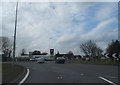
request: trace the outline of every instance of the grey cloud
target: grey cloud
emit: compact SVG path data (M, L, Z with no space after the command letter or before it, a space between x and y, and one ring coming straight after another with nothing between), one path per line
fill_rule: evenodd
M91 7L96 4L94 3L49 3L26 3L20 2L22 3L19 3L18 17L17 34L17 51L19 51L23 48L27 49L28 52L33 50L38 49L42 51L46 51L49 52L49 48L52 47L50 48L54 47L55 49L55 51L59 51L65 53L71 50L75 53L78 54L80 53L79 45L90 39L96 40L96 43L98 40L98 44L100 42L105 45L104 41L105 34L101 35L102 31L103 32L106 27L107 29L107 25L111 24L112 20L105 21L100 23L97 26L96 24L96 28L92 29L87 33L85 33L83 32L87 30L83 27L86 25L88 17L92 17L87 15L89 8L90 7ZM10 8L6 7L7 5L8 4L4 4L4 6L3 10L5 10L6 11L2 13L6 15L1 17L3 18L4 19L3 24L2 24L4 28L3 29L6 36L12 35L14 30L14 17L15 7L15 3L8 3ZM108 36L109 40L111 39L110 37L115 38L116 37L115 32L114 33ZM50 40L49 38L51 37L52 39ZM100 35L96 35L99 34L100 34Z

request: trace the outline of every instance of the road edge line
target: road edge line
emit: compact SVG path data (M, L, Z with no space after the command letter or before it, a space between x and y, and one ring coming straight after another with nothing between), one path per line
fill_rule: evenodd
M117 85L117 84L103 77L99 76L99 78L111 84L116 85Z
M27 78L29 75L30 71L27 67L27 72L25 76L18 84L19 85L21 85Z

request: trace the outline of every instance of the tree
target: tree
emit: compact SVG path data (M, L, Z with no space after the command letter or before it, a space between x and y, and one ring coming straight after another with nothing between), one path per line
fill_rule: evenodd
M108 45L107 50L106 48L107 53L111 54L116 53L120 53L120 41L116 40L115 41L111 40L113 41L109 44Z
M80 45L80 48L83 53L87 56L88 56L93 59L93 58L97 58L101 55L102 51L103 50L99 48L95 42L92 42L91 40L85 43Z
M31 54L36 55L40 55L41 53L41 51L38 51L36 50Z
M73 59L74 55L72 51L70 51L66 54L69 54L67 55L68 59L72 60L71 59L72 57Z
M42 52L41 55L47 55L49 53L45 52Z
M103 51L99 46L96 50L96 57L98 57L98 58L102 56L102 53Z
M25 55L26 54L26 50L23 48L21 51L21 55Z
M11 56L12 50L12 43L11 45L10 41L8 37L0 37L0 46L1 46L0 50L3 52L4 56L2 56L3 60L3 61L7 61Z

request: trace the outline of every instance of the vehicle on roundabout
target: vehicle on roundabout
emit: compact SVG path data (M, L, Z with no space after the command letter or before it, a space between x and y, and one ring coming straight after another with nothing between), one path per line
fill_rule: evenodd
M37 63L45 63L45 58L41 57L37 59Z
M55 61L55 63L65 63L65 58L63 57L57 57Z

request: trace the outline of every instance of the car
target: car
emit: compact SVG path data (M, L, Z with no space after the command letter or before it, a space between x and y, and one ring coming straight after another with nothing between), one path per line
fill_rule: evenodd
M50 58L45 58L45 61L54 61L56 59Z
M30 61L37 61L36 58L30 58Z
M55 61L55 63L65 63L65 58L63 57L57 57Z
M42 57L41 57L37 59L37 63L45 63L45 59Z

